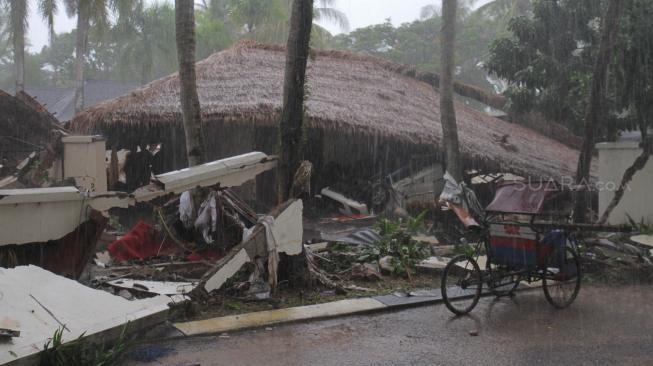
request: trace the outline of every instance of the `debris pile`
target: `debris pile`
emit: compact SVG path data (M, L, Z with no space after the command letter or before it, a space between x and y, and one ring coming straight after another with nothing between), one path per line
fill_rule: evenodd
M56 174L57 166L56 161L63 153L61 138L69 134L59 122L59 121L34 99L21 91L15 96L10 95L0 89L0 108L3 112L0 116L0 189L32 187L45 187L51 185L49 177Z
M581 251L581 257L584 271L592 280L612 284L626 284L636 282L653 283L653 237L647 228L641 228L640 233L622 234L614 233L585 238Z

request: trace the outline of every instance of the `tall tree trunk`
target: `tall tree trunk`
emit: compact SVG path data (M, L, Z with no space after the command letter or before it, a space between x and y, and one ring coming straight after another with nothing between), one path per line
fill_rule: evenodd
M85 83L85 77L84 75L87 50L90 11L88 1L80 1L78 6L77 15L76 41L75 48L75 86L74 107L75 113L77 113L84 109Z
M15 82L15 92L24 91L25 81L25 55L24 51L25 47L25 37L26 25L25 21L27 9L27 5L25 1L12 1L11 4L10 17L11 27L14 56Z
M144 36L145 37L143 45L142 63L141 80L141 85L144 85L153 80L153 48L149 38L146 33Z
M443 0L442 8L443 20L441 35L441 69L440 92L440 105L441 123L443 131L443 140L446 154L447 164L447 171L460 183L463 177L463 171L458 138L457 126L453 95L453 80L455 49L455 29L457 5L457 0Z
M286 58L282 114L279 128L280 150L280 159L277 174L277 189L278 199L280 203L288 199L294 173L300 165L300 156L302 148L303 134L304 104L307 63L308 59L313 16L313 0L293 0Z
M175 0L176 38L179 67L180 94L186 145L186 153L189 166L194 166L205 162L205 148L201 120L201 113L196 81L195 58L195 49L196 45L195 28L194 0Z
M603 106L606 83L607 70L611 58L613 45L618 31L624 0L610 0L607 10L603 18L603 25L601 39L601 43L594 67L590 98L585 119L584 134L584 139L579 158L576 176L576 183L582 190L576 194L574 217L575 222L587 222L588 196L591 165L595 141L595 133L604 114Z

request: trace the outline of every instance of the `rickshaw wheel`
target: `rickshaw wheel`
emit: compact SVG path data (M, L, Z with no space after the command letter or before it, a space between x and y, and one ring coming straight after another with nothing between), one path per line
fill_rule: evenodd
M553 306L559 309L565 308L572 304L580 290L582 277L579 258L577 252L570 247L566 247L564 263L561 265L555 262L555 255L551 255L548 261L545 274L543 277L543 291L548 302Z
M441 289L444 302L448 309L456 315L463 315L468 313L475 307L479 300L482 288L482 274L476 261L471 257L467 255L459 255L450 260L444 270L441 282Z

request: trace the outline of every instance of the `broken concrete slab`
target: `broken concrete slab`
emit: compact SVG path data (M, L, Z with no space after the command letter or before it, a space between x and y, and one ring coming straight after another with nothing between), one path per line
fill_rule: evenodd
M474 258L476 261L480 269L483 270L486 268L487 264L487 256L483 255ZM457 262L456 265L457 266L464 269L470 269L470 267L465 268L465 264L463 264L467 262Z
M455 246L453 245L440 245L436 246L432 246L431 248L431 252L433 256L440 257L453 257L455 254Z
M380 258L378 262L379 263L379 267L382 272L388 273L392 273L394 269L394 267L392 263L394 257L390 256L385 256L381 258Z
M129 323L128 331L134 332L165 321L167 316L169 297L159 296L145 300L129 301L102 291L89 288L69 279L54 274L36 266L22 266L11 269L0 268L0 287L2 294L0 301L0 314L16 323L21 337L11 338L10 342L0 342L0 365L27 365L38 364L39 354L48 338L52 337L56 330L64 328L63 339L66 343L83 335L91 342L103 342L119 337L125 325Z
M359 264L357 263L353 265L352 264L351 273L352 278L370 281L377 281L382 280L378 264L374 263L369 263Z
M443 270L446 266L450 260L450 258L433 256L424 260L416 265L416 269L420 271L431 272L439 272Z
M306 249L317 253L322 252L328 250L329 242L321 242L317 243L307 244L305 246Z
M416 235L412 237L412 239L418 242L431 246L438 246L440 243L436 237L435 236L421 235Z
M54 188L24 189L0 190L0 245L21 244L36 242L43 242L58 239L73 231L88 218L87 213L83 208L84 195L75 187L58 187Z
M198 283L186 282L154 281L137 280L126 278L122 278L106 282L106 284L116 288L132 291L150 294L151 295L165 295L169 296L180 295L184 295L190 293Z
M639 235L635 236L631 236L630 240L638 244L653 248L653 235Z
M15 337L19 337L20 335L19 325L16 321L5 316L0 317L0 341L4 341L3 338Z

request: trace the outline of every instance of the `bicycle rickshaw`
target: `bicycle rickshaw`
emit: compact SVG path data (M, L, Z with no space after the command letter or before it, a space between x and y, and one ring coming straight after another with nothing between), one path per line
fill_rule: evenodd
M522 282L533 283L540 280L546 298L550 304L557 308L569 307L578 295L581 285L582 271L578 252L579 246L577 235L579 225L551 222L551 213L546 211L547 204L560 197L562 190L554 182L534 183L514 181L498 183L493 201L483 210L472 191L464 185L459 185L449 176L445 174L445 189L441 198L458 216L465 225L476 237L468 247L468 253L455 256L445 267L441 283L443 299L448 309L459 316L468 313L477 305L485 284L487 291L497 296L511 295Z

